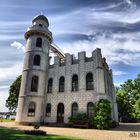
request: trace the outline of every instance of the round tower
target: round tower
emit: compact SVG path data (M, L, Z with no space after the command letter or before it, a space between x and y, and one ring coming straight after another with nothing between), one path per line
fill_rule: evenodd
M42 122L43 120L43 109L43 105L45 97L46 82L48 70L49 62L49 50L52 40L52 33L48 30L49 24L48 19L43 15L39 15L34 18L32 22L32 26L28 28L25 34L26 42L26 48L24 61L22 77L22 78L19 97L18 104L16 119L16 122L26 124L38 122Z

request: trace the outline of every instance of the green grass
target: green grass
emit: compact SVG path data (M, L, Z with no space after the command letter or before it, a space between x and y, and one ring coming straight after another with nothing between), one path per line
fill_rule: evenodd
M12 122L16 120L6 119L0 119L0 122Z
M57 135L53 135L39 136L24 134L24 132L17 130L10 129L4 128L0 128L0 140L83 140L81 139L76 138L61 136Z

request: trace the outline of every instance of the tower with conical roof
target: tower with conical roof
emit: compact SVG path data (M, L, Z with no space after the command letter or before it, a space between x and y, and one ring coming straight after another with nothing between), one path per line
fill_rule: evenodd
M49 59L49 49L52 42L52 33L48 30L49 24L48 19L43 15L39 15L34 18L32 22L32 26L28 28L25 34L26 41L26 48L24 61L22 77L20 92L19 96L17 112L16 121L17 122L24 124L28 124L31 122L42 122L44 117L44 105L45 97L46 83L48 71Z

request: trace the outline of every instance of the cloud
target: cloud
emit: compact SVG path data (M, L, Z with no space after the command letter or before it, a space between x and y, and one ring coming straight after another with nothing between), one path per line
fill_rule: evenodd
M5 68L0 68L0 82L4 82L5 80L9 80L14 79L22 73L22 63L16 63L16 64L10 67L5 67L7 68L3 67Z
M18 49L21 49L24 53L25 51L25 46L22 46L24 45L19 42L15 41L9 45L13 46L11 47L14 47Z
M129 74L127 72L119 71L113 71L113 75L116 76L124 75Z
M131 65L134 66L139 65L140 55L140 41L136 39L140 36L140 34L139 33L135 33L133 37L133 34L126 34L118 33L106 32L104 33L96 33L89 36L90 40L81 40L69 43L63 43L59 45L63 47L59 47L65 52L73 53L73 54L77 55L77 53L81 51L85 51L87 52L87 56L91 55L91 50L93 50L97 48L101 48L103 56L106 57L107 61L110 65L122 63L127 65Z

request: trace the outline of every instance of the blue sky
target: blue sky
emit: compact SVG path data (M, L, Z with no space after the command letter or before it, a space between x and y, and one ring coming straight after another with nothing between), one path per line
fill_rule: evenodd
M76 55L80 51L86 51L88 56L90 56L92 51L97 47L102 49L102 55L106 58L109 65L112 70L113 68L113 76L115 85L118 85L130 78L133 79L140 73L140 1L138 0L69 0L71 1L63 0L41 0L37 1L33 0L28 1L22 0L1 0L0 9L0 75L0 111L6 111L5 105L5 101L8 95L9 86L22 71L22 66L23 62L24 52L26 42L24 38L24 34L26 30L31 24L33 17L42 13L49 19L50 25L49 29L51 30L53 34L54 42L62 49L64 53L68 52Z

